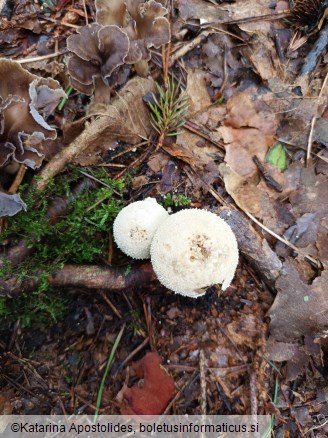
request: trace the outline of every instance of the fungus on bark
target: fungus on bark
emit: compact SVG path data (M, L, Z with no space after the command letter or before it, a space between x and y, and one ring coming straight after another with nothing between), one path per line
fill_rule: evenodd
M168 212L152 198L146 198L145 200L134 202L125 207L120 211L115 220L113 226L113 233L114 239L118 247L126 254L136 259L145 259L150 258L150 247L153 236L158 226L169 217Z
M114 25L104 26L95 23L83 27L79 29L77 34L69 36L67 40L67 47L73 53L68 62L68 69L71 79L71 86L84 94L91 95L94 90L94 82L97 77L101 77L104 84L108 86L108 79L114 70L119 66L123 64L129 50L129 40L127 36L118 26Z
M187 296L197 298L205 293L204 288L220 283L224 291L229 286L233 278L238 262L238 251L237 242L233 232L227 223L216 215L206 210L191 209L181 211L172 215L159 226L153 238L150 251L153 268L160 282L169 289L177 293Z

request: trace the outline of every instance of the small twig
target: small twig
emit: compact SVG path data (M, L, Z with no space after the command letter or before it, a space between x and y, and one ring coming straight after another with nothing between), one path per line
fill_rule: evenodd
M86 6L86 2L87 1L83 0L83 6L85 17L85 21L87 26L88 24L88 16Z
M255 154L252 158L253 161L257 167L260 173L263 177L266 184L270 187L271 187L278 192L282 192L283 190L282 186L273 178L264 166L260 161L256 155Z
M105 302L106 302L111 309L116 315L118 318L122 320L123 318L120 312L114 305L102 290L100 293Z
M196 380L198 378L198 374L199 374L196 370L193 375L192 374L191 379L182 386L174 397L170 402L162 415L167 415L167 414L175 402L180 396L180 395L185 389L188 385L192 385Z
M79 287L91 290L118 291L147 284L157 279L149 262L134 266L128 274L125 273L125 268L117 269L92 265L66 265L61 269L57 269L48 279L50 285L61 288L68 287ZM32 277L27 277L23 279L18 279L15 277L5 280L0 279L0 296L2 292L4 295L13 296L36 288L40 280L40 274L42 274L42 269Z
M69 50L65 49L60 52L56 52L51 54L39 56L31 58L18 59L16 60L15 61L21 64L31 63L40 61L53 58L58 57L67 53L69 52L67 51Z
M165 87L169 86L168 85L168 78L169 62L171 47L171 42L170 42L166 45L168 46L163 45L162 50L162 56L163 74L163 78Z
M21 164L13 182L11 186L8 191L8 193L12 194L16 193L25 175L27 168L24 164Z
M233 340L229 337L225 329L219 324L218 327L221 332L227 339L231 344L233 347L239 358L242 362L245 362L243 357L240 352L237 346Z
M168 64L169 68L173 66L177 60L184 56L200 44L206 40L206 38L214 31L208 30L206 30L201 33L195 38L187 44L179 49L172 55Z
M251 415L255 417L257 414L258 407L257 404L257 388L256 381L257 383L256 373L254 372L252 372L250 376L250 381L251 407Z
M39 18L41 18L41 23L45 21L51 22L53 23L67 27L73 28L77 29L81 27L82 26L72 24L67 22L60 21L52 18L38 15Z
M124 368L127 363L131 361L133 357L141 351L149 342L149 337L146 337L143 342L130 353L119 366L117 371L114 375L113 377L115 377L120 370Z
M282 237L281 237L277 234L265 226L253 216L248 212L244 209L244 213L254 222L258 225L269 234L271 235L294 250L296 252L301 255L306 259L313 263L316 266L318 266L318 262L321 263L319 259L317 260L310 256L311 255L304 254L304 252L300 249Z
M206 415L206 384L205 363L205 357L204 350L200 349L199 365L200 369L200 376L201 396L201 413L202 415Z
M213 141L209 135L209 132L202 127L191 121L187 121L184 125L183 127L189 131L194 133L205 139L213 144L223 151L225 152L225 147L223 142L218 142L214 140Z
M311 127L308 141L307 148L306 165L307 167L311 159L312 149L313 138L314 132L314 128L316 120L316 116L313 116L312 120L311 121ZM322 98L323 94L324 91L327 85L328 79L328 73L327 73L323 82L319 95L317 99L319 100Z
M309 136L307 146L306 165L307 168L310 163L312 147L314 131L314 128L316 120L316 116L313 116L311 122L311 124Z

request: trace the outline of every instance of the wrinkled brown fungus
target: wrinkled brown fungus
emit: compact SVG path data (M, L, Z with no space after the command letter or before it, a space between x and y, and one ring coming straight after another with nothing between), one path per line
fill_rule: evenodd
M159 3L153 0L146 2L142 0L126 0L127 9L132 19L124 29L130 40L130 49L127 57L125 61L127 63L135 64L136 72L141 76L147 76L149 70L148 63L151 57L150 48L152 47L159 48L170 41L171 36L170 31L170 25L168 20L165 16L169 11Z
M126 34L116 25L104 26L97 24L91 24L83 27L79 29L77 34L68 37L67 42L68 49L73 53L68 62L68 70L71 77L71 83L73 87L84 94L91 95L94 90L94 78L101 77L106 86L108 83L108 79L112 72L119 66L123 64L129 50L129 40Z
M124 0L95 0L96 16L96 23L103 25L116 25L122 27L125 25L126 5Z
M57 135L56 130L47 123L45 119L54 109L65 94L57 81L50 79L45 79L32 74L25 70L16 62L0 58L0 167L4 167L12 161L23 164L33 169L38 168L47 154L48 141L55 139Z

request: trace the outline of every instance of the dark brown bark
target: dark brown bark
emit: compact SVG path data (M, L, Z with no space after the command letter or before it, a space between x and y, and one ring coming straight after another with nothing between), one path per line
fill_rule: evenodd
M263 280L270 288L274 288L274 284L277 278L279 277L282 264L275 252L271 249L266 240L259 235L253 227L249 224L249 220L239 211L226 209L221 212L220 217L228 223L232 229L236 237L240 251L250 264Z
M57 270L49 277L49 284L54 287L73 287L94 290L121 291L130 288L146 285L155 280L156 276L149 261L141 264L133 266L130 272L127 273L126 267L120 268L105 267L90 265L65 265L63 269ZM30 278L19 281L14 277L6 281L0 280L0 294L12 297L21 293L33 290L38 286L38 278Z

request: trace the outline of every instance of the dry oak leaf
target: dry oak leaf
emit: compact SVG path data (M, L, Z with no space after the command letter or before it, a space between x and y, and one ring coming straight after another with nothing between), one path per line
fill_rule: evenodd
M168 403L175 394L175 388L174 381L171 376L167 373L161 365L160 356L156 353L152 352L146 354L140 361L133 363L132 368L140 379L143 379L143 383L129 388L125 384L117 396L119 402L122 415L130 415L134 414L141 415L159 415L163 413Z
M275 286L278 293L273 304L267 315L271 318L270 329L270 334L276 339L282 341L296 338L306 335L321 335L328 330L328 291L327 287L328 275L328 271L323 271L320 276L315 279L311 285L304 283L301 278L300 274L290 262L286 261L283 266L280 276L276 282Z
M253 175L257 172L257 168L253 161L252 157L256 155L260 161L264 161L265 156L269 148L274 142L276 130L278 126L278 121L275 115L272 114L266 103L262 101L261 96L254 100L253 96L257 96L258 91L255 87L251 87L246 90L233 96L227 103L227 116L222 127L217 130L218 136L222 138L225 144L226 152L225 161L235 172L244 177Z
M294 223L294 217L280 200L281 197L285 196L285 191L280 194L272 189L270 189L260 180L258 175L254 174L247 177L241 176L224 163L219 164L219 170L224 180L226 190L236 203L243 211L247 211L263 221L265 225L275 232L280 234L284 232L286 228Z

